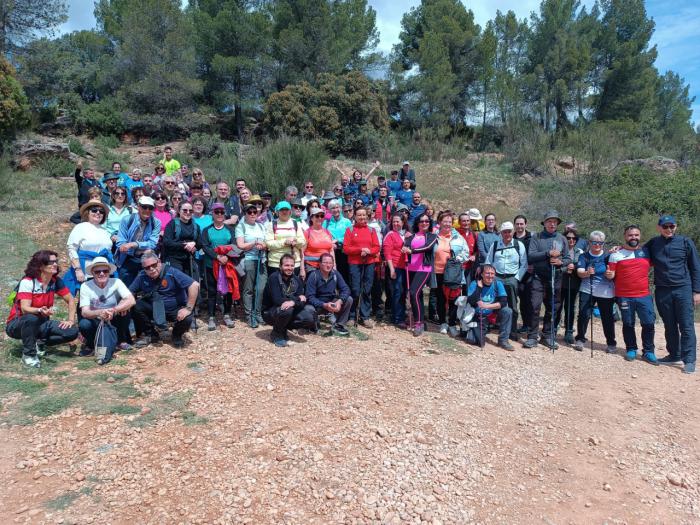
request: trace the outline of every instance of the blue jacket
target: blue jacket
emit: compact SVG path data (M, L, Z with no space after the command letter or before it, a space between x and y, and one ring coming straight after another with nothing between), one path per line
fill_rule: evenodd
M349 288L340 274L336 270L332 270L328 280L324 280L321 274L320 270L314 270L307 276L306 285L306 292L307 302L317 308L322 308L324 303L331 302L339 298L344 302L346 302L351 293Z
M675 235L668 239L662 236L654 237L646 243L654 269L654 282L656 287L672 287L691 286L694 293L700 293L700 261L696 247L692 240L682 235Z
M161 226L160 220L155 217L151 217L147 222L144 232L143 240L138 243L138 249L143 251L148 250L155 250L158 244L160 234ZM140 215L135 213L121 222L117 236L116 245L118 249L124 244L132 242L137 231L140 225ZM116 260L117 266L121 266L128 256L134 257L135 250L132 248L125 252L117 251L117 256Z

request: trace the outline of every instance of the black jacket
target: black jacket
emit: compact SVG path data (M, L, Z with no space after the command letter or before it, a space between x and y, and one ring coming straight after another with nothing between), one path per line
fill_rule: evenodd
M307 303L300 300L299 296L304 295L304 285L299 276L293 274L287 281L283 279L281 271L275 271L269 277L264 290L262 306L264 310L275 307L279 307L285 302L289 300L294 300L295 308L303 306Z
M425 235L426 239L425 246L418 248L412 248L411 244L416 234L414 234L404 240L404 246L412 249L412 253L423 253L423 265L433 267L434 261L434 251L436 244L438 241L438 235L428 232Z
M687 237L680 235L675 235L668 239L662 236L654 237L646 243L654 269L654 282L656 287L670 287L691 286L694 293L700 293L700 262L695 244Z
M171 259L186 260L192 255L184 249L183 243L194 241L197 249L201 248L201 232L193 219L188 223L182 222L178 217L169 222L165 229L162 241L164 251L163 258L166 261ZM179 236L177 235L178 231L177 225L179 220L180 225L179 232Z

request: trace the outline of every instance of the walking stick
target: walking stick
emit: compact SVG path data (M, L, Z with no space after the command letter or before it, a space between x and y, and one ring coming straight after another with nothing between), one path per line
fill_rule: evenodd
M259 250L258 252L258 257L256 263L256 272L254 277L253 286L254 287L253 294L253 299L251 308L251 312L249 322L250 328L257 328L258 324L257 323L256 310L258 302L258 290L257 286L260 269L260 265L261 255Z
M361 263L360 282L360 288L356 307L355 314L355 319L356 327L359 323L360 315L360 311L364 289L364 278L366 266L365 265L365 259L363 256L363 263Z
M405 263L406 285L405 283L406 291L406 295L408 298L408 316L409 322L407 326L407 330L412 330L414 322L411 302L410 291L410 277L408 267L408 263L409 259L408 254L404 254L406 263Z
M194 280L194 261L193 256L190 252L189 257L190 275ZM192 328L196 333L198 329L197 322L197 316L195 311L193 311L193 323ZM199 298L199 292L195 302L195 310L197 309ZM197 277L196 281L199 282L199 272L197 272Z
M483 313L480 308L479 315L480 339L479 342L480 349L483 351L484 347L484 341L483 320Z
M551 270L551 310L550 333L550 347L553 354L555 350L556 327L555 326L555 268L556 268L554 264L550 264ZM558 251L561 249L558 244L556 240L552 244L552 248Z

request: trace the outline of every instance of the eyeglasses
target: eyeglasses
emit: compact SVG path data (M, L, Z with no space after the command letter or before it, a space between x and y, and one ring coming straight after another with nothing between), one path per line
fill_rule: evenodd
M47 266L54 265L58 264L58 260L56 259L51 259L53 260L49 260L46 264Z
M153 211L154 209L154 207L149 205L139 205L139 208L145 211Z
M165 171L165 168L163 167L156 167L156 171Z
M344 213L348 213L352 212L352 209L343 209L342 212Z
M665 224L660 227L663 229L672 230L676 228L676 225L674 224Z
M127 194L124 192L114 192L114 195L117 196L124 196Z
M169 185L174 185L174 182L170 181L166 181L165 184L166 185L171 186Z
M190 214L194 211L191 209L186 208L182 208L181 207L180 212L186 214Z
M313 189L314 187L314 185L305 185L305 189Z
M421 220L420 219L419 224L429 224L430 222L430 220Z
M603 241L591 241L591 244L599 246L599 245L603 245L606 243Z
M93 269L92 271L93 275L109 275L110 272L109 269Z
M225 211L223 210L216 210L212 212L215 215L224 215L225 213Z
M250 209L246 211L247 216L248 215L256 215L258 213L257 209Z
M172 197L171 200L174 201L180 201L183 199L180 197Z
M104 215L105 211L101 208L95 207L92 208L90 208L89 211L91 213L95 213L99 214Z
M569 240L577 240L577 237L573 236L567 236L565 237Z
M314 218L321 218L321 219L325 218L325 214L321 213L318 213L318 214L311 216Z
M158 201L164 201L167 199L163 196L157 196L153 198L155 199L153 200Z
M157 262L147 266L143 266L143 268L145 271L149 271L153 270L157 268L159 263Z

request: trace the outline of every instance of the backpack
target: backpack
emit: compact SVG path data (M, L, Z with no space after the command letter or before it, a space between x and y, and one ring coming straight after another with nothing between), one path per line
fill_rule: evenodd
M175 227L175 231L174 238L175 241L179 241L181 236L182 231L181 220L177 217L173 219ZM201 232L198 224L192 220L194 227L194 241L197 242L201 236Z
M272 225L273 235L276 236L277 229L278 223L278 219L276 218L272 220ZM291 219L292 222L294 226L295 237L296 236L298 229L298 222L293 219Z

